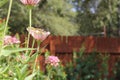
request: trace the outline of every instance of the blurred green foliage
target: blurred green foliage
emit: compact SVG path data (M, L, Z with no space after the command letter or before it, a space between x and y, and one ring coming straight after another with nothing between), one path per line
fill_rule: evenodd
M105 34L103 32L103 28L106 27L107 31L107 36L113 36L111 37L120 36L120 4L119 6L120 0L41 0L41 1L34 9L33 7L32 20L32 26L35 27L39 27L49 31L54 35L81 35L85 36L92 35L97 35L97 36ZM26 26L27 28L29 23L28 14L28 8L24 5L18 0L14 0L12 8L12 11L9 24L10 28L10 31L13 33L27 33L26 28ZM0 18L6 18L7 9L8 5L8 0L1 0L0 3Z
M104 55L99 53L94 52L89 54L86 54L82 51L78 53L74 53L73 60L73 62L71 62L67 65L66 69L67 77L68 80L114 80L112 77L108 79L108 63L109 57L108 55Z
M69 0L68 1L66 0L41 0L41 1L34 9L33 7L32 19L33 23L32 21L32 26L35 27L40 27L45 29L51 32L52 34L57 35L73 35L77 34L78 27L77 26L73 21L75 17L76 14L70 9L73 7L70 3ZM26 33L26 26L27 28L29 23L28 20L29 22L28 15L29 17L28 13L28 10L26 6L25 8L25 4L24 6L19 0L14 0L12 10L9 24L10 28L10 31L13 33ZM0 17L2 18L6 18L7 8L8 4L7 4L2 7L1 6Z
M7 3L9 1L7 0L1 0L0 3L0 7L1 7Z
M115 65L115 72L114 70L115 75L115 79L118 80L120 79L120 75L119 77L120 73L120 57L118 57L116 62Z
M103 28L106 27L107 31L107 36L120 36L120 9L120 0L74 0L74 3L76 3L75 5L77 12L77 17L76 15L77 22L79 26L79 33L82 35L86 35L84 36L91 35L98 35L103 34L100 32L103 32Z

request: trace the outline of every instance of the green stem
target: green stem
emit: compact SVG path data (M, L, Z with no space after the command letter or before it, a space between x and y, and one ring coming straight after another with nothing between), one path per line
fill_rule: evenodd
M3 49L4 41L4 37L6 34L8 24L10 16L12 5L13 0L10 0L9 5L9 7L7 17L5 25L5 27L2 40L2 47ZM2 48L1 50L0 48L0 54L1 52Z
M33 39L32 44L32 48L33 48L35 43L35 39Z
M35 62L33 66L33 72L31 73L34 73L36 69L37 62L36 61L38 57L38 53L35 54L37 54L35 60Z
M37 54L35 59L36 61L39 55L40 43L42 42L38 41L37 40L38 45L37 46L37 50L35 54ZM35 72L35 68L37 63L35 61L33 68L33 74ZM38 64L38 66L39 66L39 65Z
M35 43L35 39L33 37L32 46L31 48L34 48ZM29 55L30 57L32 53L32 52L32 49Z
M47 80L50 80L51 74L51 70L52 72L51 66L48 72Z
M41 41L37 41L37 51L39 54L40 48Z
M32 9L30 7L29 12L29 26L31 29L32 25ZM30 35L28 32L28 37L27 44L27 48L29 48ZM26 53L28 52L27 50Z

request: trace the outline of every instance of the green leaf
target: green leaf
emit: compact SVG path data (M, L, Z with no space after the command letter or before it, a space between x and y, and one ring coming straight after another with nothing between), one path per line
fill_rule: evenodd
M27 59L27 63L28 62L34 61L37 55L38 55L37 51L36 53L34 53L31 57Z
M20 68L17 66L15 66L16 76L17 74L18 79L22 78L21 77Z
M25 73L25 72L28 68L28 64L26 64L26 66L25 64L21 70L21 73Z
M21 75L20 79L22 79L20 80L26 79L24 78L30 74L30 71L28 69L28 64L25 65L24 64L21 70L20 69Z
M2 49L0 56L8 56L12 54L12 53L16 53L22 51L31 50L35 50L35 48L15 48L13 49Z
M4 67L0 68L0 74L2 74L7 71L8 67L9 69L9 64L8 66L3 68Z
M25 80L32 80L33 78L36 74L37 73L34 73L25 78Z
M19 80L16 78L14 78L14 80Z

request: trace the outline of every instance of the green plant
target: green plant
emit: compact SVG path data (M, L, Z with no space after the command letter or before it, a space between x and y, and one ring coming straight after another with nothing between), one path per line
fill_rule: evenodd
M62 73L62 67L57 67L60 69L53 69L53 67L51 67L50 72L48 68L47 70L47 73L41 71L40 68L39 63L38 65L36 59L37 61L38 56L42 55L41 54L40 44L41 40L44 40L48 35L45 34L46 32L42 30L41 30L42 32L37 33L39 30L34 29L36 30L33 31L32 29L31 31L35 37L36 38L38 39L39 37L39 40L37 40L38 44L37 48L30 48L28 47L29 43L29 38L28 36L27 48L25 47L21 48L19 45L20 41L15 38L17 37L13 36L11 36L7 35L6 37L7 32L10 15L11 14L12 4L13 0L10 0L9 3L8 14L6 20L1 20L0 18L0 40L1 38L0 45L0 80L45 80L47 76L47 80L51 79L49 75L47 74L54 72L56 73L52 79L58 80L63 79L63 75L62 78L60 72ZM31 8L30 11L30 20L29 18L30 22L30 27L31 25ZM36 52L35 53L31 55L32 50L36 50ZM39 36L34 35L34 33L35 31ZM33 43L32 47L34 45ZM35 1L37 0L33 0ZM60 79L59 77L60 75Z
M80 51L82 52L74 53L73 60L73 62L69 63L66 68L67 78L69 80L107 80L106 77L108 74L107 75L108 71L108 66L106 62L107 62L108 58L108 56L101 56L102 54L95 52L89 54L85 54L84 51Z
M113 75L115 75L115 79L118 80L120 79L120 75L119 77L120 73L120 57L118 57L118 59L115 64L115 71L114 69L115 74Z
M66 75L64 71L64 67L61 65L60 65L56 67L50 66L52 65L47 65L46 68L47 76L47 80L66 80Z
M1 7L7 3L9 1L7 0L1 0L0 3L0 7Z

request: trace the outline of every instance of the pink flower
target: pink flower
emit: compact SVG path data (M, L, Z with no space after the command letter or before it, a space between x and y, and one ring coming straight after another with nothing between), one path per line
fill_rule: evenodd
M54 56L48 56L45 61L46 64L50 64L52 66L57 67L59 65L60 59L59 61L58 57Z
M31 6L38 4L40 0L20 0L23 4L28 5L33 5Z
M34 38L37 40L43 41L44 40L48 37L49 34L50 36L50 32L47 32L42 29L36 28L30 27L32 28L27 28L28 31L33 37Z
M20 42L16 37L8 36L9 35L5 36L4 41L4 45L15 44L20 43Z

